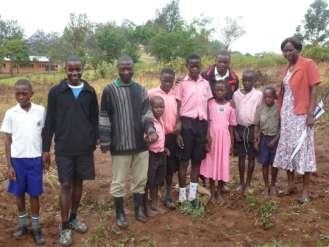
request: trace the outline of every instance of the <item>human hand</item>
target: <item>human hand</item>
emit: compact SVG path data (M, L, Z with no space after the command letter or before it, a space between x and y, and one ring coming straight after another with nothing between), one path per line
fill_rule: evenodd
M8 179L14 181L16 181L16 173L13 167L11 165L8 169L7 174Z
M276 143L276 142L275 138L271 140L267 145L267 147L271 149L275 147Z
M306 125L309 127L313 127L313 126L315 122L315 118L314 118L313 114L308 114L306 120Z
M212 140L210 136L208 136L207 139L206 151L209 152L211 148L212 142Z
M148 144L149 142L150 144L156 142L158 140L158 136L156 132L154 131L152 132L147 135Z
M179 147L179 148L184 149L184 142L182 137L179 133L176 138L176 142Z
M100 145L99 148L100 148L102 153L105 154L106 152L110 152L110 150L109 146Z
M171 154L170 150L167 148L166 147L164 151L166 155L166 156L170 156Z
M44 171L48 171L50 167L51 163L50 153L48 152L44 152L42 155L42 162Z

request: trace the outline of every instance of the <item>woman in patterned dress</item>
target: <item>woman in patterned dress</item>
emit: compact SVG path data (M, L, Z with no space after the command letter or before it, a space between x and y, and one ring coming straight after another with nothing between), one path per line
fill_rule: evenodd
M286 67L279 97L279 101L281 121L281 129L280 138L273 166L286 170L288 177L288 194L295 192L296 188L294 181L294 172L303 175L303 188L301 197L299 201L302 203L309 201L309 192L310 174L316 170L316 164L314 142L314 119L313 114L316 102L316 89L321 80L315 63L310 59L304 58L299 54L302 49L302 45L300 41L294 37L284 39L281 45L281 49L285 58L289 61ZM302 133L307 127L311 127L307 137L300 150L294 158L290 162L291 155L296 144Z

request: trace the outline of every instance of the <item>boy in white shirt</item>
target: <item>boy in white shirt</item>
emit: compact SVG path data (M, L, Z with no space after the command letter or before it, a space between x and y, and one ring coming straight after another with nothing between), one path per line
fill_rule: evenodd
M19 213L19 226L13 235L17 239L28 233L28 225L29 221L25 206L25 193L29 194L31 207L31 216L32 228L31 232L34 240L38 245L43 245L45 242L41 229L39 221L39 197L43 191L43 167L41 155L42 155L42 143L41 134L44 123L45 113L44 107L39 105L33 104L30 100L33 94L31 83L27 80L18 80L15 85L15 94L17 105L7 110L0 131L5 134L5 150L8 169L8 179L9 177L8 191L16 197L16 202Z

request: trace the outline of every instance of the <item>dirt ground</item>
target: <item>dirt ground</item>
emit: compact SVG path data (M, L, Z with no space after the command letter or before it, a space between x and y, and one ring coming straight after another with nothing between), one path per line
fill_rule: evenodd
M224 202L218 205L208 204L204 217L195 217L181 214L179 210L171 211L150 219L145 224L134 221L131 196L127 195L126 208L130 225L127 230L119 230L114 223L114 217L113 202L109 192L111 177L111 164L109 156L96 151L96 170L97 176L95 181L89 181L85 183L80 216L89 226L89 230L84 236L74 232L74 246L217 246L329 246L329 156L328 137L329 125L327 121L323 119L317 124L316 139L316 151L318 167L317 173L312 176L311 187L312 202L306 205L299 205L297 201L299 194L268 199L261 195L262 188L261 167L256 166L253 183L254 193L243 196L234 191L238 181L237 164L236 158L231 159L232 182L229 184L232 191L224 196ZM17 214L14 198L5 192L7 182L4 178L5 167L3 150L2 150L0 164L0 246L13 247L34 246L33 240L29 235L20 240L13 240L11 236L17 221ZM41 214L43 231L47 241L46 246L58 246L59 213L58 200L58 187L56 173L53 163L53 168L45 177L45 192L41 198ZM4 89L0 92L1 120L5 110L13 101L4 97L8 92ZM280 170L278 184L281 191L286 188L286 177L284 172ZM301 191L301 178L297 177L299 192Z

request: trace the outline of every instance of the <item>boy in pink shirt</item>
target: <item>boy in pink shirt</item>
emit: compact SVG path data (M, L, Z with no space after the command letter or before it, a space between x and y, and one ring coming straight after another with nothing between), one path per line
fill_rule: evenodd
M240 184L237 190L243 192L244 192L247 187L250 187L252 176L255 164L255 159L257 152L254 146L254 132L256 120L256 112L257 108L261 105L263 96L261 91L254 88L254 85L256 81L256 75L254 71L250 69L248 69L243 72L242 83L243 81L243 88L236 91L233 95L233 102L236 108L237 120L238 125L235 129L235 150L238 154L239 160L239 168ZM247 178L245 183L245 160L247 155L248 157L248 165Z
M161 118L163 114L165 106L164 99L160 96L155 96L151 97L150 101L154 117L153 123L157 133L158 137L157 141L149 145L149 159L148 178L145 195L147 200L146 201L147 216L153 216L157 214L159 210L158 199L158 195L159 187L163 185L165 179L166 171L166 157L168 153L165 147L165 133L164 124ZM151 201L150 207L148 205L148 197L150 197Z
M179 84L176 89L176 97L178 104L179 120L177 124L177 143L179 147L178 155L180 160L179 171L179 203L181 204L187 200L186 191L186 173L189 162L191 159L191 179L189 191L188 200L195 208L197 204L196 197L201 161L205 158L206 152L208 121L207 104L209 99L213 97L209 83L209 82L202 78L200 74L201 66L201 58L196 55L190 55L186 60L186 65L188 70L188 74Z
M167 172L166 176L164 205L170 209L175 209L175 203L173 202L171 189L172 185L173 174L178 170L179 162L176 153L178 148L176 142L176 137L175 130L177 119L177 104L174 86L175 74L174 70L167 68L161 70L160 79L161 83L160 87L151 89L148 92L150 98L156 95L161 96L164 100L165 105L164 112L162 118L164 124L165 134L165 147L169 150L170 154L167 158Z

